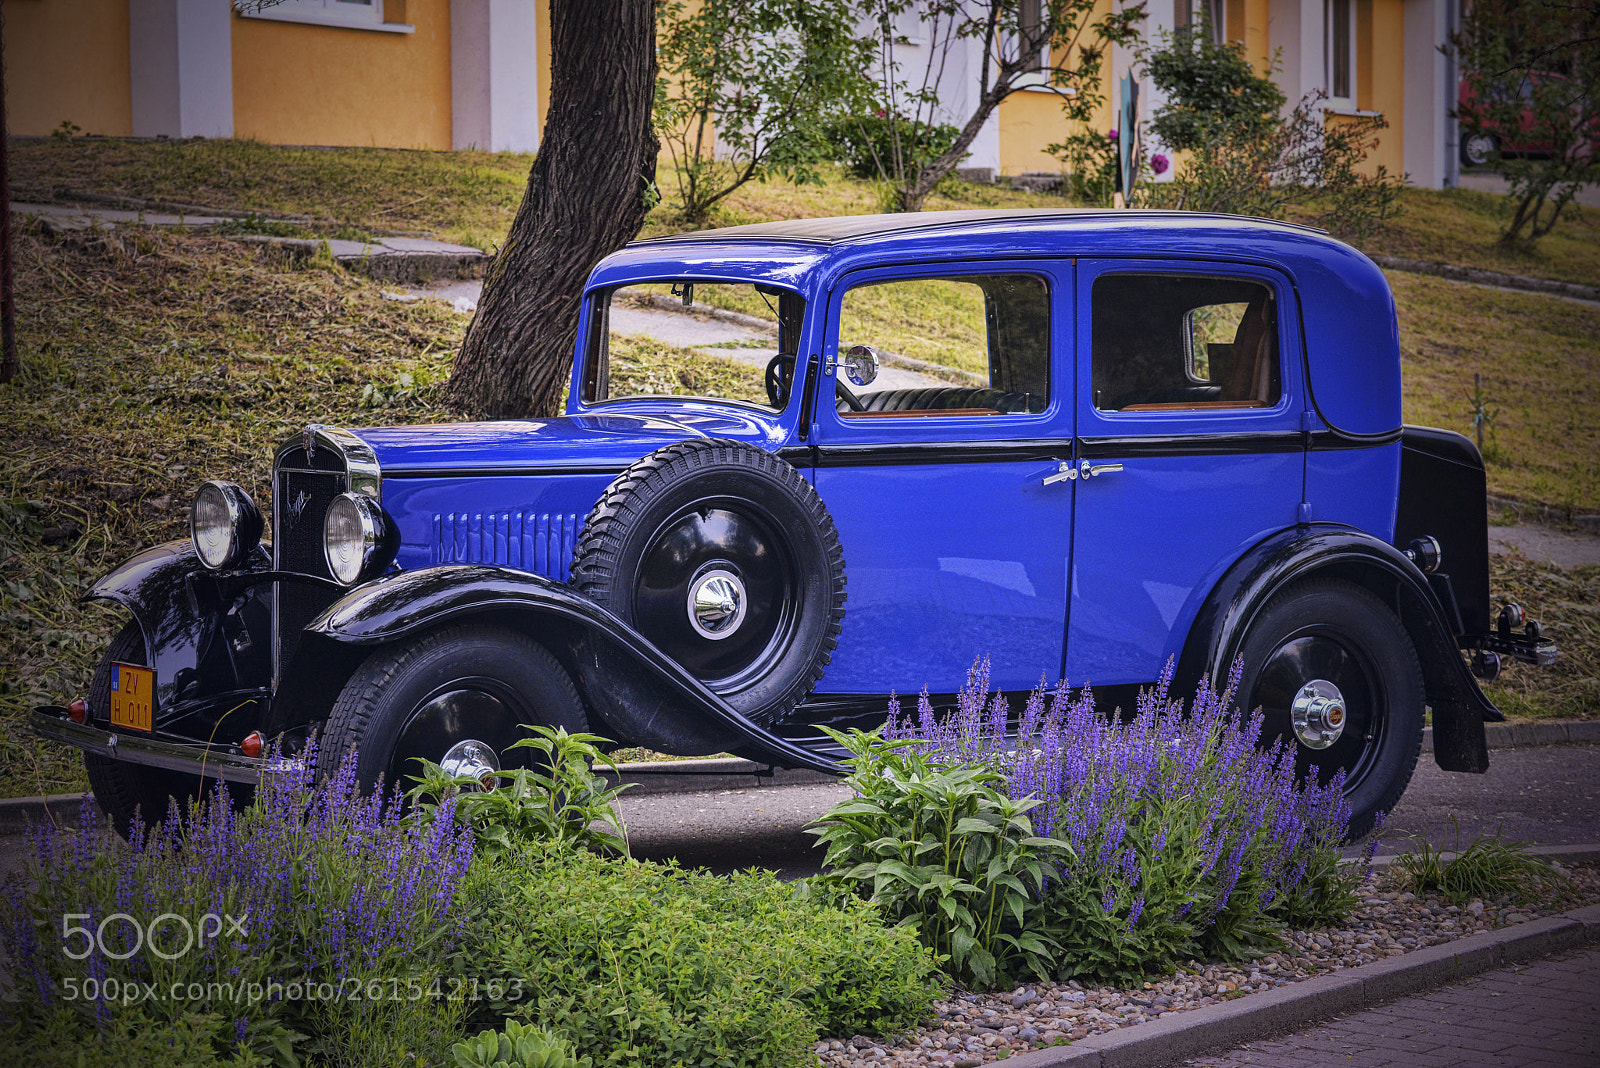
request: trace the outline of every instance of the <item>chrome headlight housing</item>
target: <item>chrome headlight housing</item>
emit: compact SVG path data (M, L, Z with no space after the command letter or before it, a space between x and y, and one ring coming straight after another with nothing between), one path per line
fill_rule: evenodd
M205 482L199 487L190 510L191 539L197 555L204 566L214 570L238 566L258 545L263 529L262 515L242 488L230 482L213 480Z
M331 576L342 585L353 585L371 579L384 570L392 560L398 539L393 523L377 503L363 493L347 492L335 498L329 506L324 523L324 554Z

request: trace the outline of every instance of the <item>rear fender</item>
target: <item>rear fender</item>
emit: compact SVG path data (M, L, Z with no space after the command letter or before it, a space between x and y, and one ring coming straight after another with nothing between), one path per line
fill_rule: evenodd
M1343 578L1371 589L1395 609L1412 641L1423 670L1427 702L1432 710L1435 761L1444 771L1483 772L1489 767L1484 722L1504 718L1478 687L1456 645L1455 634L1425 576L1400 550L1354 528L1323 525L1285 530L1255 545L1224 575L1197 616L1179 663L1178 677L1191 685L1205 674L1214 679L1225 678L1257 615L1277 592L1299 580L1320 575Z
M292 673L312 677L321 672L312 665L334 665L339 657L360 659L376 646L406 640L447 623L470 619L491 619L524 632L547 646L569 671L587 706L618 741L685 755L702 755L734 748L777 765L840 773L839 765L773 735L740 714L624 622L565 585L537 574L483 565L442 565L388 576L349 592L308 626L304 654L297 654ZM603 673L598 670L598 651L608 645L624 652L632 671Z
M257 578L271 569L268 552L258 545L242 568L213 573L201 564L190 541L182 538L136 554L92 586L85 599L113 601L127 607L143 633L147 664L156 671L155 718L157 727L172 727L175 719L225 698L263 697L270 686L270 586Z

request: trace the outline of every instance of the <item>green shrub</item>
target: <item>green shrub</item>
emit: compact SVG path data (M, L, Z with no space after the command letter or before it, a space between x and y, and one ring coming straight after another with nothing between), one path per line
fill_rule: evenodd
M475 1037L454 1045L452 1052L459 1068L590 1068L591 1059L573 1055L567 1042L542 1028L509 1020L502 1032L486 1030Z
M828 127L825 136L834 158L855 178L888 180L902 170L916 171L950 150L960 131L955 125L916 122L906 117L892 123L882 113L874 115L858 115L836 121Z
M547 844L523 843L475 863L467 885L468 919L457 970L494 996L480 1005L483 1018L514 1013L537 1021L571 1042L578 1053L622 1064L684 1064L733 1068L800 1063L818 1033L875 1033L905 1028L925 1016L935 992L935 963L908 930L885 929L877 910L858 902L843 910L805 899L770 873L751 870L724 878L653 863L611 860Z
M412 778L419 784L409 792L429 819L447 800L455 816L473 828L479 851L492 855L518 842L549 841L567 847L628 854L624 826L615 810L613 802L629 784L613 789L591 769L596 762L617 766L595 746L606 739L588 733L570 734L562 728L524 725L535 736L514 742L509 748L533 748L543 753L535 769L521 768L497 773L504 782L489 791L480 789L482 784L465 777L452 779L438 764L419 758L423 773Z
M149 1017L135 1009L113 1008L101 1028L85 1027L79 1015L63 1008L48 1013L38 1028L26 1028L16 1021L0 1027L0 1050L6 1051L8 1068L83 1068L87 1066L114 1065L129 1068L253 1068L267 1064L243 1045L223 1054L234 1028L217 1014L185 1014L155 1027Z
M891 918L912 924L924 944L948 960L949 972L961 982L986 987L1020 968L1042 974L1060 946L1039 932L1038 904L1047 880L1071 849L1065 842L1035 836L1027 813L1042 801L1008 797L1006 776L982 765L936 764L910 740L891 741L857 731L847 735L829 732L851 752L852 773L845 781L858 796L833 807L812 831L827 848L826 873L812 880L820 893L832 886L852 887L882 907Z

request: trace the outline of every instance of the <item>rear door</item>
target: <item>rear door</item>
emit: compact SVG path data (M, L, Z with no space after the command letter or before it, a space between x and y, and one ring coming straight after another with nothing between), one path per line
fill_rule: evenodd
M1150 683L1180 651L1191 621L1217 579L1249 545L1299 521L1304 475L1301 368L1294 291L1285 278L1267 269L1220 263L1079 260L1077 290L1077 469L1089 475L1077 481L1066 674L1070 683L1102 686Z

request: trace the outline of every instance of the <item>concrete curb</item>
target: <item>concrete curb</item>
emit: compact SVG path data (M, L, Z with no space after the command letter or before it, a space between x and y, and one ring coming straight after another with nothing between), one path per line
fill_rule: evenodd
M1556 916L1462 939L1365 965L1084 1039L1065 1047L1050 1047L1007 1059L1007 1068L1112 1068L1165 1065L1305 1026L1326 1017L1360 1010L1522 961L1550 956L1600 943L1600 906L1592 906Z
M1520 521L1525 514L1535 521L1558 529L1570 527L1589 534L1600 534L1600 515L1573 515L1570 510L1539 503L1528 502L1491 494L1486 497L1492 519L1497 510L1514 512Z
M1600 744L1600 720L1581 721L1545 721L1485 724L1488 747L1492 749L1505 749L1530 746L1542 746L1562 744ZM1423 731L1422 750L1429 753L1433 752L1433 729L1427 726Z
M1549 294L1586 301L1600 301L1600 288L1579 284L1532 277L1512 275L1456 265L1382 255L1375 255L1370 258L1382 268L1416 273L1423 273L1463 282Z

